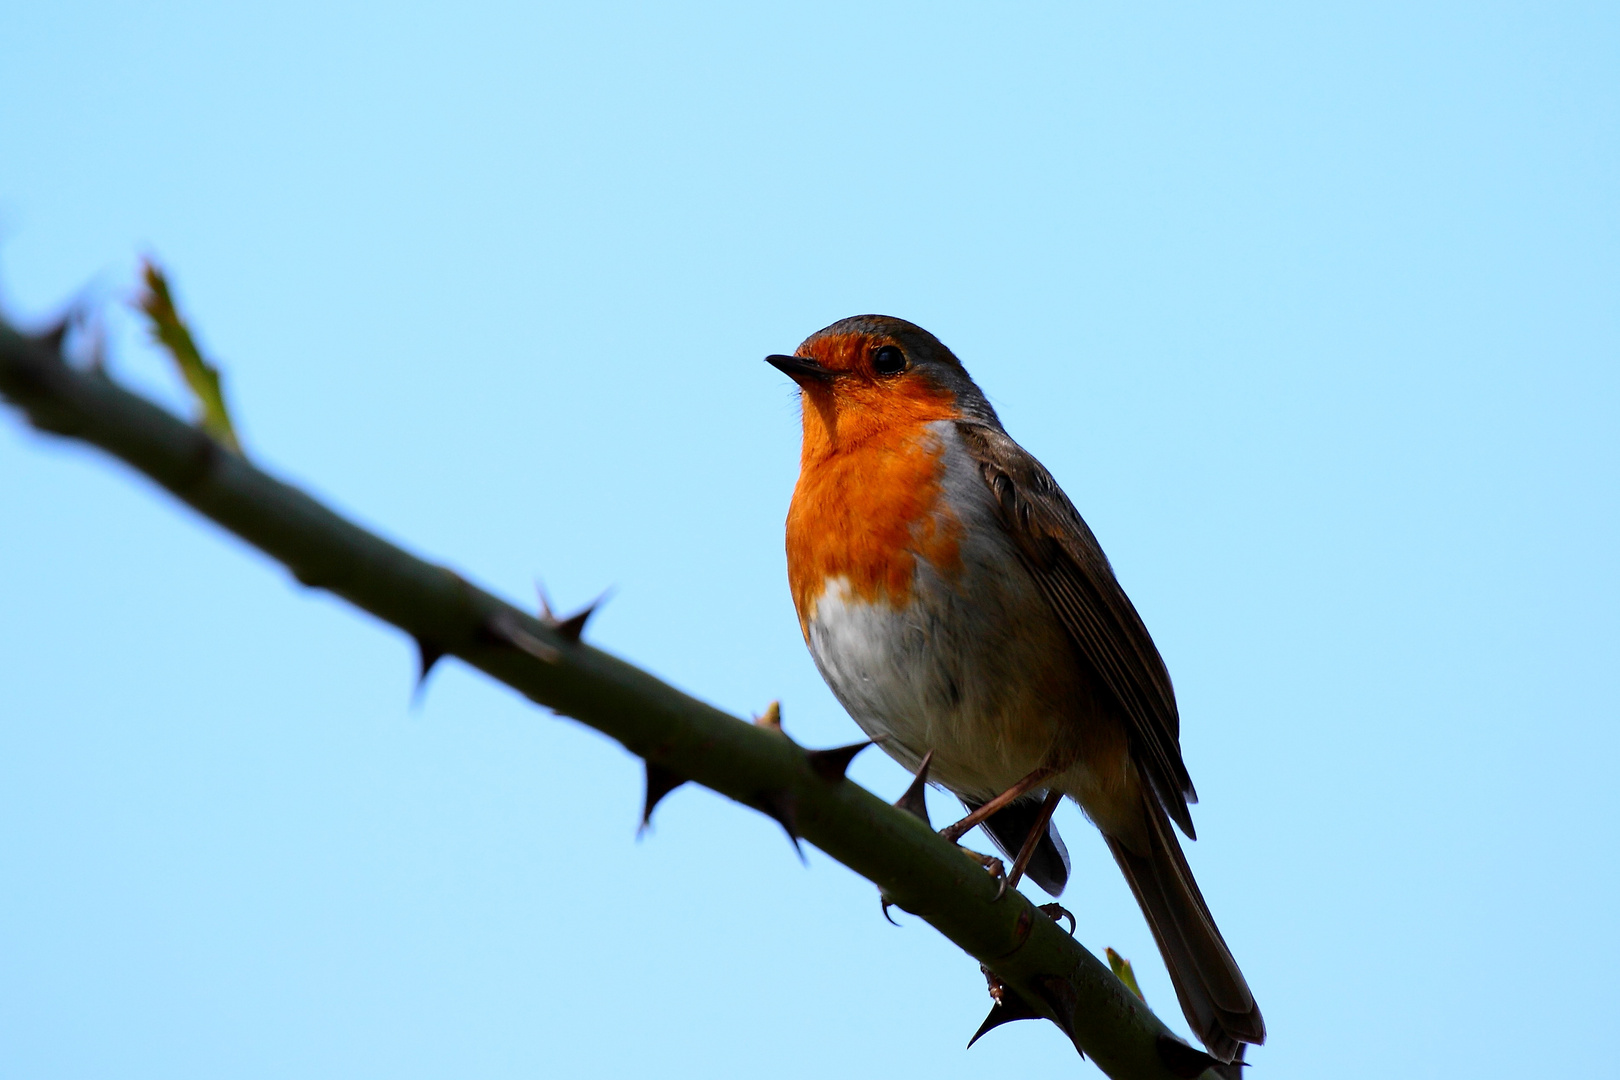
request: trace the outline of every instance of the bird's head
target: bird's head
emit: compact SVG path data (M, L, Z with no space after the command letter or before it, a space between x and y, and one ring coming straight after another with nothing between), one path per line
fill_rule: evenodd
M862 315L843 319L809 336L792 355L770 355L765 360L794 379L803 392L806 451L823 445L830 449L851 445L880 432L944 419L971 418L996 423L995 413L953 353L927 330L900 319L882 315Z

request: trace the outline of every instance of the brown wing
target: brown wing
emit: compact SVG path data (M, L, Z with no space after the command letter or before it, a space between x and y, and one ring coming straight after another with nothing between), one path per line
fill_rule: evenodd
M1196 838L1187 803L1198 800L1180 753L1178 713L1169 674L1137 611L1117 581L1094 535L1047 470L1032 456L998 428L964 420L957 425L966 448L978 464L1000 508L1003 523L1018 546L1022 560L1067 631L1081 657L1111 693L1128 722L1136 763L1153 787L1163 808L1189 838Z

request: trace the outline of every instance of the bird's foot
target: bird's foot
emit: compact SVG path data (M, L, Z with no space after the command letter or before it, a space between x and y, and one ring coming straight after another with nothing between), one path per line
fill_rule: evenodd
M1049 903L1038 906L1040 910L1056 922L1065 918L1069 921L1069 933L1073 936L1077 925L1073 914L1060 904L1056 903Z
M997 883L997 892L994 899L998 901L1006 894L1008 882L1005 866L1002 860L995 856L983 854L962 846L958 844L958 848L986 870Z

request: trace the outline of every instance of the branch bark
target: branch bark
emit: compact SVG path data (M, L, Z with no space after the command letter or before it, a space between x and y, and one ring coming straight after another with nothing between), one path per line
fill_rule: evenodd
M736 719L587 644L549 620L541 620L348 521L307 494L269 475L200 430L95 371L75 368L61 356L60 335L29 337L0 319L0 394L43 431L93 444L154 480L182 501L285 565L299 582L331 592L415 637L427 655L451 654L543 705L614 737L656 771L694 781L780 820L786 812L800 836L871 881L894 903L926 920L1006 984L1001 1009L1052 1019L1108 1076L1121 1080L1218 1079L1210 1059L1182 1042L1100 961L1020 893L995 900L996 885L978 864L911 814L890 805L853 782L815 768L807 752L778 730Z

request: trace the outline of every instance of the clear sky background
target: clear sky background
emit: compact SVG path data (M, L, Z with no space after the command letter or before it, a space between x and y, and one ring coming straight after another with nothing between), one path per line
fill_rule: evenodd
M523 602L538 576L568 606L615 587L591 639L740 715L781 697L789 731L812 746L856 736L805 654L785 584L782 525L798 463L795 390L762 360L843 315L879 311L920 322L959 352L1017 438L1049 465L1095 529L1171 666L1200 805L1190 860L1270 1023L1255 1078L1597 1076L1613 1070L1620 932L1615 800L1620 458L1620 15L1603 4L871 5L113 5L61 1L0 9L0 263L10 312L39 319L85 288L110 310L130 295L139 252L162 258L205 345L222 361L243 438L255 459L395 538ZM1050 1025L1016 1024L962 1050L989 1005L976 965L917 919L883 922L873 887L815 851L803 869L774 823L701 790L681 789L639 843L640 764L613 743L449 662L413 712L408 639L314 592L103 458L25 432L0 420L0 1076L45 1078L1096 1075ZM1150 1004L1182 1024L1144 923L1094 831L1065 807L1080 939L1135 960ZM128 322L113 318L117 375L183 408L176 380ZM853 774L891 799L907 778L872 752Z

